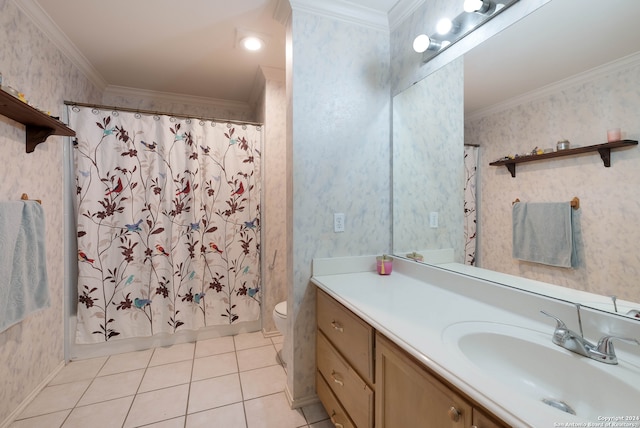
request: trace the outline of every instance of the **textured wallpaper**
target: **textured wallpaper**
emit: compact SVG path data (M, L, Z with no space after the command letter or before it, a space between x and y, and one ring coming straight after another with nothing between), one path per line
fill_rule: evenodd
M455 260L462 262L464 253L462 236L463 224L463 197L451 197L461 194L464 185L463 136L463 61L459 58L393 98L393 250L398 254L431 249L454 248ZM430 227L429 216L432 211L438 213L438 228Z
M640 183L640 150L637 146L611 151L611 168L605 168L597 152L517 165L516 177L512 178L505 167L492 167L489 163L505 155L530 151L535 147L553 148L558 140L568 139L573 147L606 143L607 128L622 128L622 138L638 140L640 136L638 113L640 106L640 54L596 75L590 80L564 85L554 92L511 108L465 123L465 140L481 145L479 196L480 206L479 247L479 266L490 269L605 295L616 295L620 298L640 302L640 254L637 248L640 241L640 227L634 222L640 215L640 201L636 193ZM511 204L514 199L532 202L568 201L579 196L581 208L574 213L579 233L577 246L579 263L575 269L564 269L517 261L512 258Z
M0 197L4 200L18 200L24 191L32 198L42 200L46 225L46 257L51 305L48 309L39 312L0 334L0 377L3 386L0 390L0 424L63 360L63 277L64 273L63 244L63 146L66 140L62 137L54 136L38 146L33 153L25 153L25 131L22 125L0 116L0 143L2 166L0 170ZM51 111L53 115L62 116L64 108L63 101L68 97L87 102L100 101L100 94L17 8L11 0L0 0L0 71L3 76L3 82L25 93L27 99L40 108Z
M390 250L391 219L390 206L390 100L389 77L389 37L387 33L332 19L312 15L294 9L292 19L293 44L292 48L293 186L293 289L289 296L293 303L293 313L289 313L293 344L285 342L285 356L288 360L288 384L295 399L301 401L315 397L315 287L310 285L311 264L313 257L333 257L380 254ZM345 232L333 233L333 213L345 213Z

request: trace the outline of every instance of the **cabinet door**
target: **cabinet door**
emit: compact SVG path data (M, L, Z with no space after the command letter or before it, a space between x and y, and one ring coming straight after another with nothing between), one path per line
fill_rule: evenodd
M472 423L472 408L467 402L420 366L402 350L378 333L376 340L376 392L375 396L376 412L376 428L383 428L419 428L457 428L470 427Z
M509 426L498 422L481 411L475 408L473 410L473 427L478 428L504 428Z

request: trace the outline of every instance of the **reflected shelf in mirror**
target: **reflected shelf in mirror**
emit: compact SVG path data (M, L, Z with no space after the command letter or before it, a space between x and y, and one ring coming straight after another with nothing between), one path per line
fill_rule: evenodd
M516 164L521 163L568 156L574 156L580 154L598 151L605 167L611 167L610 157L610 153L612 149L628 147L637 145L639 141L633 140L620 140L591 146L571 148L548 153L527 155L525 156L509 157L492 162L488 165L495 166L500 166L504 165L508 170L514 179L516 176Z

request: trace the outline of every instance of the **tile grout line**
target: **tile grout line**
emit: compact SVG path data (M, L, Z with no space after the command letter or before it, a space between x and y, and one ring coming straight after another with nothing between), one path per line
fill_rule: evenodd
M94 382L99 373L104 367L109 359L109 357L108 357L96 372L96 374L92 377L90 382L89 383L86 388L75 403L60 425L60 427L63 427L71 415L87 392L91 386ZM51 385L46 385L49 386Z
M81 406L77 406L95 383L99 377L105 377L117 375L131 371L142 370L141 378L136 387L123 419L121 427L126 426L128 418L132 416L132 411L137 398L143 393L157 390L141 391L144 380L152 368L174 363L168 362L152 366L152 362L158 348L152 348L152 351L145 363L134 369L110 373L100 376L101 372L112 362L112 358L120 354L109 355L99 366L92 377L88 378L88 384L60 423L60 427L69 422L73 411L79 408L131 397L131 394ZM238 379L245 424L245 428L249 427L248 418L248 410L246 406L246 391L242 384L239 351L251 350L266 346L268 344L241 340L238 342L236 337L232 336L233 349L236 366L235 374ZM181 361L190 361L191 365L186 393L187 393L185 408L182 414L184 418L182 426L186 428L188 424L187 419L189 415L189 404L191 400L192 384L194 380L198 341L191 342L193 346L190 358ZM275 353L276 359L274 363L267 366L254 367L243 371L247 373L272 366L278 366L286 373L283 360L278 352L278 345L270 338L266 338L270 347ZM303 409L299 409L305 425L299 427L309 427L309 420ZM252 399L258 399L283 393L277 390ZM180 416L175 416L163 420L145 424L145 426L167 421ZM158 389L166 389L175 385L169 385ZM243 343L244 348L239 350L238 345ZM210 355L202 355L203 359ZM211 355L220 355L215 352ZM65 383L76 382L73 380ZM231 405L235 403L227 403Z
M240 365L238 355L238 349L237 349L235 337L233 337L234 353L236 361L237 372L237 376L240 388L244 418L245 428L248 428L248 420L246 407L245 402L244 392L240 375Z
M140 380L140 382L137 387L124 419L122 422L122 428L124 427L128 418L130 414L139 392L141 386L150 364L154 354L155 354L157 348L153 348L153 350L144 368L144 371Z
M189 382L187 390L187 399L185 407L183 428L187 428L187 424L189 404L191 397L191 388L193 380L193 376L195 365L196 353L197 349L198 341L194 341L193 353L191 363L191 371L189 379Z

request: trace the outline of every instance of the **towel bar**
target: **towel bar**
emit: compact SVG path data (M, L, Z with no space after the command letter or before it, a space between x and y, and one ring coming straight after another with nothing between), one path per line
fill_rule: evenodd
M571 207L576 210L580 208L580 201L578 197L574 197L570 202ZM519 198L516 198L512 203L512 205L518 202L521 202Z
M25 200L28 201L29 199L28 195L25 193L24 192L21 196L21 200ZM40 204L42 204L42 201L38 199L34 200L34 201Z

